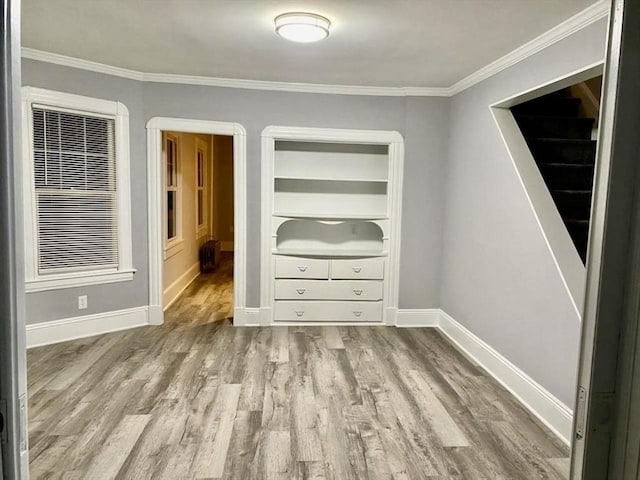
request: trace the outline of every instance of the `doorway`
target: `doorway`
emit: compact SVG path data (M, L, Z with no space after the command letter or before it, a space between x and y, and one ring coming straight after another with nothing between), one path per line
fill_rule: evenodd
M246 257L246 133L241 124L155 117L147 123L148 141L149 229L149 320L151 324L163 324L165 307L184 290L199 273L199 251L201 246L226 229L225 244L218 240L219 260L227 259L227 275L233 286L233 307L229 306L229 313L235 326L248 325L246 303L245 261ZM220 179L233 183L225 188L224 195L232 194L233 214L227 215L223 224L216 214L218 207L223 211L223 202L215 200L215 195L207 195L205 184L210 183L212 188L216 172L215 163L216 142L221 152L221 159L226 155L226 175ZM180 275L170 270L166 261L190 248L198 251L198 262L193 262ZM171 165L172 173L168 168L172 161L179 161L183 150L180 146L181 137L192 153L192 168L178 165ZM192 209L188 214L191 219L188 223L177 213L183 210L185 195L184 184L191 177L191 191L187 193ZM187 248L184 241L185 228L189 229L193 237L201 236ZM182 167L193 170L186 178L178 171ZM173 158L166 159L167 148L173 149L169 154ZM195 257L193 250L187 258L193 261ZM202 282L194 282L192 287L196 288ZM198 173L198 161L202 167ZM181 283L173 284L181 277Z
M164 189L163 220L165 224L163 230L163 311L173 314L181 312L197 304L203 317L210 321L233 320L234 183L233 178L233 137L226 135L214 135L186 132L162 131Z

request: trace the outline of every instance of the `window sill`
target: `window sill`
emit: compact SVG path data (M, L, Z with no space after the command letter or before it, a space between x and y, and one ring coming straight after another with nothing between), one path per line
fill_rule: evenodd
M184 250L184 239L174 239L165 246L164 253L164 261L176 255Z
M105 272L86 272L43 277L25 282L25 292L29 293L78 287L92 285L106 284L119 282L130 281L132 280L136 271L135 269L128 269L119 271Z

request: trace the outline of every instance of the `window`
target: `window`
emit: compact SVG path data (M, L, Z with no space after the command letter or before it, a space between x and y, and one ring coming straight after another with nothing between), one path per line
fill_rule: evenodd
M163 144L163 156L165 164L165 217L165 259L170 257L181 251L183 247L182 233L181 202L181 169L178 144L178 137L172 134L165 133Z
M27 292L129 280L133 278L131 247L129 179L128 111L121 103L25 87L23 92L25 135L25 238L27 242L26 255L26 288Z
M196 143L196 228L196 233L198 238L199 238L207 234L207 215L206 200L207 196L206 157L206 145L199 138Z

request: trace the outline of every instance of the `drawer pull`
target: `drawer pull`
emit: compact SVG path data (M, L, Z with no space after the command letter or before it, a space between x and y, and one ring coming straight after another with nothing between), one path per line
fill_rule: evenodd
M298 317L302 317L304 314L304 310L296 310L295 312L297 316Z
M362 269L362 267L352 267L352 270L356 273L360 273Z
M362 311L353 311L353 313L356 317L360 317L362 315Z
M304 288L296 288L297 293L300 295L304 294L306 291L306 289Z
M361 289L353 289L354 294L360 296L363 292L363 290Z
M297 267L300 272L305 272L308 268L308 266L299 266Z

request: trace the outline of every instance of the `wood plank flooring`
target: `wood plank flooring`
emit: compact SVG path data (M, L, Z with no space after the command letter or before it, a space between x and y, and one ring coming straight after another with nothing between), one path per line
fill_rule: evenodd
M228 317L231 311L231 269L227 261L218 273L201 276L167 312L165 325L109 334L30 350L28 354L31 473L33 479L244 479L430 479L566 479L568 449L521 407L517 401L482 370L473 365L434 330L379 327L309 327L233 328Z

